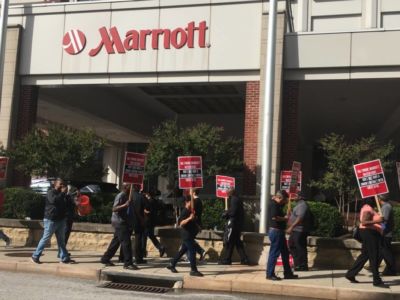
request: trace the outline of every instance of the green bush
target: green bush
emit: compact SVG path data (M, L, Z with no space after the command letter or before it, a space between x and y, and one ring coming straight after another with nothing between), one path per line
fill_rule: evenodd
M395 206L393 207L394 217L394 222L393 239L396 241L400 241L400 206Z
M335 237L341 235L343 232L343 219L341 215L338 211L337 208L330 205L326 203L307 201L311 211L314 216L314 224L315 228L311 233L311 235L322 237Z
M34 219L43 219L44 211L45 200L43 196L31 190L23 188L16 187L12 188L6 188L4 191L5 200L4 203L4 209L1 217L8 218L23 219L27 217Z
M202 217L203 229L212 229L216 228L219 230L223 230L226 220L222 218L222 212L223 214L225 203L224 205L224 200L213 198L215 199L202 199L203 201L203 210Z

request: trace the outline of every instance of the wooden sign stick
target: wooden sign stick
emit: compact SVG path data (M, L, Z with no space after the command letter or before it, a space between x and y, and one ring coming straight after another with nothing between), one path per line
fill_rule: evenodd
M228 197L226 197L224 198L225 202L225 210L228 210Z
M290 215L291 213L291 200L292 202L291 196L292 198L291 193L289 193L288 207L287 211L287 215Z
M382 216L382 214L381 207L379 202L378 197L379 196L375 195L375 199L379 214Z

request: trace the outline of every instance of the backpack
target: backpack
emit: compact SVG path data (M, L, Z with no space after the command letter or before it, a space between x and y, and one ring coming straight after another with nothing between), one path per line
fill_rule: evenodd
M318 227L318 225L315 216L308 205L307 206L307 211L305 219L304 226L306 232L311 232L315 231Z

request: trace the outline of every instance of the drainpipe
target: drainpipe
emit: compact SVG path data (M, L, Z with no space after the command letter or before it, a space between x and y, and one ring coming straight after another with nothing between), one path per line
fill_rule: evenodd
M264 88L264 100L263 115L262 146L261 169L261 181L260 218L259 233L266 233L267 228L267 213L268 205L267 205L271 192L271 176L272 154L273 117L274 99L275 71L276 41L277 7L277 0L270 0L269 15L267 45L267 49L265 65L266 78Z
M9 0L1 0L1 5L0 26L0 104L1 102L2 94L3 78L4 70L5 52L6 36L7 30L8 14Z

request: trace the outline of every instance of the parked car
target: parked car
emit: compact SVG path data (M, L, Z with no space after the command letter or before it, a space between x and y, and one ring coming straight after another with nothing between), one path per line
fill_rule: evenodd
M71 185L72 187L80 189L82 194L110 193L118 193L119 191L116 184L103 182L91 181L86 181L66 180L67 184ZM32 179L30 187L32 190L40 194L45 195L52 185L55 179L56 178L39 178L37 179Z

